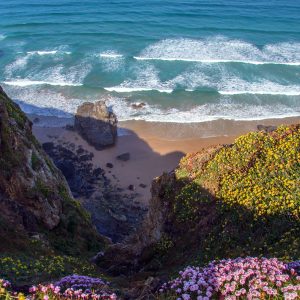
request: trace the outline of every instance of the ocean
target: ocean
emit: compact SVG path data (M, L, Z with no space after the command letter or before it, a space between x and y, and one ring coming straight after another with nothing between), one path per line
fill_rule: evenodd
M142 120L160 122L176 122L180 123L201 122L219 119L252 120L300 116L300 0L131 0L26 0L1 0L0 7L0 83L11 97L18 102L26 113L63 117L71 117L80 103L104 99L121 120ZM146 103L143 108L132 107L132 103Z

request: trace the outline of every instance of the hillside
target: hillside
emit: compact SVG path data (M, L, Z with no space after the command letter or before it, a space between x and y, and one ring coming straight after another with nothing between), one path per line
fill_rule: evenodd
M140 233L134 236L128 245L114 247L106 254L107 262L112 263L112 257L118 255L126 267L123 272L141 270L167 276L183 267L191 264L203 266L212 260L250 256L263 257L276 257L285 261L298 260L300 255L300 124L291 126L282 126L272 133L261 132L252 132L237 139L234 144L214 147L184 157L175 171L169 174L165 174L153 182L152 195L148 217ZM110 268L111 272L120 273L120 265L117 269Z
M77 266L81 263L75 263L75 258L80 254L83 258L96 253L104 247L104 240L99 237L90 221L89 216L76 200L72 197L65 179L59 170L55 167L33 135L31 129L31 123L17 105L11 101L0 87L0 202L1 208L0 225L0 265L1 275L12 280L19 273L23 281L38 276L40 281L46 273L57 272L56 267L63 271L67 264ZM36 273L30 270L37 262L41 263Z

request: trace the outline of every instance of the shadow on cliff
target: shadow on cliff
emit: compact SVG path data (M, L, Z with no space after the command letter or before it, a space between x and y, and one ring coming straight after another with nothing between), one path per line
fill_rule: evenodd
M134 232L140 227L145 215L145 209L134 204L137 197L141 198L141 194L147 194L144 197L150 198L150 190L151 182L153 178L161 175L164 171L169 172L176 167L181 157L183 157L184 153L177 151L172 152L165 155L161 155L153 150L146 141L138 137L136 133L131 130L118 127L118 131L127 136L128 140L122 137L122 144L117 138L115 146L103 147L97 151L94 146L85 141L83 137L79 138L78 134L70 125L74 123L74 117L66 120L57 117L47 118L42 117L42 115L50 110L32 105L27 104L21 101L16 101L20 106L26 108L26 111L38 111L41 116L35 115L29 116L36 126L46 126L45 122L50 121L52 126L57 126L68 125L71 135L78 139L76 147L74 147L74 142L61 142L59 146L54 146L54 143L45 143L44 149L61 171L66 178L74 197L82 199L84 207L91 213L92 221L96 227L99 233L108 237L114 242L120 242ZM108 177L108 173L114 174L116 168L122 169L122 174L126 172L123 176L132 177L132 182L128 180L128 186L122 188L111 181ZM110 149L110 155L105 164L98 167L97 159L97 155L101 155L101 150ZM85 121L81 116L81 123L86 124L94 124L96 129L107 125L104 121L88 118ZM131 156L128 161L119 160L115 157L127 151ZM65 113L54 107L51 111L54 115L62 115ZM97 164L97 168L93 167L92 160ZM112 166L109 169L106 164L110 162ZM147 203L149 199L143 199Z
M164 174L153 182L152 191L152 198L148 214L142 227L138 233L132 236L123 244L111 246L103 256L99 257L98 264L113 276L119 276L121 284L132 286L128 300L154 293L164 281L168 280L172 276L176 276L178 271L183 269L188 265L203 266L214 260L249 256L262 257L276 257L284 261L298 260L300 256L299 240L300 220L288 213L280 213L269 215L258 216L255 210L238 204L228 205L218 198L210 191L202 186L200 182L195 181L187 176L178 178L174 172ZM151 277L156 278L147 286L143 283L139 287L136 283ZM126 279L126 283L121 280L124 275L130 276Z

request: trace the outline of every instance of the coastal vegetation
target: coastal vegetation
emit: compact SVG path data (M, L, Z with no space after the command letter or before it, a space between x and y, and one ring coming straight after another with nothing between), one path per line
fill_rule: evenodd
M300 189L300 125L291 126L281 126L271 133L261 132L252 132L237 139L234 144L211 148L188 155L182 159L179 166L175 171L174 178L162 187L163 193L162 199L168 203L168 210L164 222L163 236L168 236L169 243L175 245L165 255L156 251L159 258L171 262L170 257L176 256L176 260L188 263L194 260L202 265L216 259L252 256L262 256L275 257L288 261L299 259L300 255ZM170 254L175 248L177 253Z
M2 209L0 220L0 299L36 299L47 300L70 299L116 299L116 293L122 299L124 293L124 281L131 284L131 279L137 274L146 282L149 275L163 278L151 292L152 299L247 299L277 299L297 299L300 295L300 219L300 125L281 126L271 132L252 132L238 138L233 144L211 147L184 157L175 171L164 175L154 181L148 222L135 235L135 243L122 244L125 254L116 252L108 260L110 251L119 249L95 231L90 216L72 195L64 178L32 135L30 122L18 107L0 90L0 198ZM139 254L132 257L132 251ZM124 265L122 259L128 259ZM136 251L137 244L141 248Z
M163 285L160 291L161 295L160 299L179 299L188 300L195 299L197 300L216 299L283 299L288 300L299 299L300 295L300 277L292 264L285 265L285 264L276 259L256 258L249 257L245 258L241 258L222 260L218 262L214 261L204 268L194 267L189 266L184 270L179 273L179 277Z

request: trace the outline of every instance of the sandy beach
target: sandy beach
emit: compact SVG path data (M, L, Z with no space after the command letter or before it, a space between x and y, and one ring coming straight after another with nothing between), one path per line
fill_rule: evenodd
M142 204L147 206L150 196L150 189L153 178L159 176L164 172L168 172L176 168L180 160L186 153L195 152L212 145L225 144L232 143L238 135L257 130L257 124L271 125L290 124L299 122L300 118L277 119L258 121L237 121L221 120L212 122L184 124L172 123L155 123L139 121L133 121L119 122L118 126L122 135L118 137L116 145L112 147L99 151L92 147L75 132L68 130L63 127L46 127L43 122L43 117L39 117L41 121L33 126L33 132L41 143L52 141L53 142L63 144L75 144L94 154L93 161L94 166L103 168L107 175L116 186L127 190L130 185L134 185L134 191L139 195L137 200ZM121 161L116 158L119 154L130 153L130 159L127 161ZM112 163L112 168L106 167L107 163ZM37 116L31 116L32 120Z

